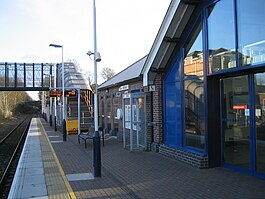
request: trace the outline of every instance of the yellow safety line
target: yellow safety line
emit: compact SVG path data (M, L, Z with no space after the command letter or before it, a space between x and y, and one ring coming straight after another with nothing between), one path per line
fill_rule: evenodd
M59 161L52 145L49 140L45 130L41 122L40 122L43 129L43 131L45 135L51 149L56 162L59 170L63 179L64 182L68 190L68 193L71 199L76 199L76 197L73 190L72 189L70 184L67 179L65 174Z

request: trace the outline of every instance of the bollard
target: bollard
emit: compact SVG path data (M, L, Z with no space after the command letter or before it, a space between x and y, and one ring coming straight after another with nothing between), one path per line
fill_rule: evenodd
M95 131L95 133L93 137L93 159L94 173L94 177L101 177L101 158L100 141L100 136L98 131Z
M52 115L50 115L49 122L50 122L50 126L52 126Z
M54 131L58 131L57 130L56 117L55 115L54 120Z
M66 141L66 136L67 138L66 133L66 121L67 120L63 119L63 125L62 123L63 131L63 141Z

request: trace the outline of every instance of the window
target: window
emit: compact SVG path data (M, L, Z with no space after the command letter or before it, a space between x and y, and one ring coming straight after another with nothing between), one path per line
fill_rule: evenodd
M239 50L239 66L254 65L259 64L265 62L265 20L264 22L265 14L265 0L256 0L252 2L245 0L237 1L238 25L238 34L239 42L238 40Z
M208 30L208 46L209 50L208 52L209 58L208 57L209 66L209 70L208 68L209 73L217 72L217 71L236 67L235 39L234 17L234 13L233 8L234 8L232 0L222 0L212 6L208 10L208 16L207 20Z
M194 79L186 80L184 84L185 90L185 122L186 146L190 146L195 148L204 149L204 99L203 78L196 78Z
M189 38L190 42L188 42L185 48L186 55L184 59L185 60L184 63L184 74L185 78L188 78L194 76L201 76L203 69L203 63L201 57L203 56L202 47L202 39L201 22L195 29L194 35L190 39Z
M202 150L204 149L205 138L204 133L204 92L203 63L203 56L202 39L201 20L195 27L189 39L185 46L185 55L184 60L187 59L188 61L183 64L184 68L184 92L185 122L185 146L186 146Z

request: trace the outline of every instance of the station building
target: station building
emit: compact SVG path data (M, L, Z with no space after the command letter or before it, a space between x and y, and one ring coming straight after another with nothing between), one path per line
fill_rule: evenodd
M130 138L140 136L136 132L145 129L145 149L150 149L179 160L199 168L225 167L259 177L265 178L265 36L265 1L261 0L250 1L246 0L172 0L149 54L146 58L138 76L138 82L133 78L121 84L106 85L110 80L99 87L101 93L105 90L101 98L101 114L108 112L115 115L117 119L116 123L110 124L111 115L102 114L102 125L107 125L109 129L114 128L116 132L123 132L128 130ZM141 99L144 99L144 115L140 116ZM122 119L114 113L124 114ZM116 108L110 109L110 103ZM133 139L129 139L129 143L133 144ZM131 74L127 70L128 78ZM130 83L136 84L134 88Z
M150 149L152 136L150 133L150 124L148 127L147 122L151 120L150 115L150 94L144 90L142 78L142 70L147 57L145 56L128 67L98 87L99 93L99 125L105 130L105 134L109 134L110 136L114 136L123 141L123 146L131 151L136 150L146 150Z

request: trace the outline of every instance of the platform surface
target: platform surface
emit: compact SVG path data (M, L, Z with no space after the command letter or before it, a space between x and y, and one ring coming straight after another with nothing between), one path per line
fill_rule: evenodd
M181 162L163 156L157 153L144 151L130 152L123 148L122 142L115 139L105 139L105 147L101 147L102 165L101 172L102 176L98 178L94 178L93 157L93 147L92 140L87 140L87 148L85 148L83 140L79 145L77 135L67 135L67 141L63 141L62 135L59 131L55 132L53 127L43 119L33 119L31 128L29 132L23 155L20 161L17 171L17 176L12 187L9 198L85 198L158 198L173 199L180 198L191 199L198 198L239 199L260 199L265 198L265 180L260 179L224 168L202 169L198 169Z

